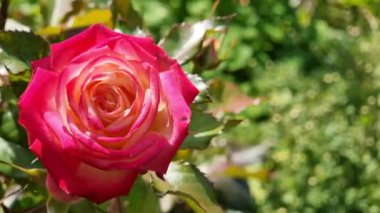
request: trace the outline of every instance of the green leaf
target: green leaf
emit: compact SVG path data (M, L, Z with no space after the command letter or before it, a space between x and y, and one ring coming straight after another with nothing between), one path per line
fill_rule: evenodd
M162 180L153 173L146 174L143 178L152 184L153 188L162 195L169 194L177 195L182 199L196 212L202 212L206 213L211 212L216 213L223 212L221 208L218 206L212 185L204 175L193 165L189 163L185 162L172 162L169 167L168 171L164 177L166 181Z
M127 27L133 28L140 27L143 25L143 21L142 17L135 9L133 4L131 0L113 0L111 6L114 21L115 23L118 19L119 20L127 25Z
M18 141L19 137L19 130L18 130L16 121L14 116L15 116L11 111L7 111L2 114L1 113L0 132L4 138L14 141Z
M8 78L9 76L9 80L13 92L16 97L20 97L23 92L24 92L28 85L31 77L31 72L29 71L24 71L26 72L16 73L18 74L9 73Z
M76 213L93 212L97 212L96 207L93 203L87 200L84 199L77 203L71 204L70 205L70 213Z
M6 87L2 86L1 88L0 86L0 98L1 102L5 102L9 105L5 106L1 106L0 110L6 111L7 110L11 107L9 106L16 107L17 105L17 98L13 92L11 87Z
M60 202L50 197L47 202L47 206L46 204L47 209L47 213L68 213L70 209L70 205L69 204Z
M190 125L189 130L189 135L184 142L181 147L183 149L187 149L191 148L196 149L203 149L207 147L214 136L221 134L224 127L223 121L218 121L210 114L204 112L194 107L192 109L192 116Z
M49 51L49 46L47 42L40 37L34 34L29 32L8 31L0 32L0 48L6 53L10 56L14 57L20 60L26 64L30 64L31 61L35 60L47 55Z
M41 181L44 182L44 171L37 168L42 167L38 163L32 164L32 163L35 158L30 152L26 150L22 147L14 143L8 142L1 138L0 139L0 173L10 176L20 178L25 178L29 177L39 182Z
M159 213L160 211L159 201L152 188L140 178L138 178L135 182L133 187L124 201L127 201L128 203L127 207L125 208L126 212L150 213L155 213L155 212Z
M24 71L29 68L28 67L26 64L15 57L9 55L0 49L0 70L5 73L8 73L8 71L11 73L16 74Z

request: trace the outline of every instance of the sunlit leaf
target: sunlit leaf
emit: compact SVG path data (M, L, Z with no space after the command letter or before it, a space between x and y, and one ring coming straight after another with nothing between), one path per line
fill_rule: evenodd
M17 185L12 185L8 187L3 196L0 200L0 203L4 206L8 208L10 208L14 203L14 202L22 196L22 193L25 188L24 186L24 189L21 185L15 184Z
M211 212L216 213L223 212L221 208L218 206L214 192L211 184L205 176L194 166L188 163L182 162L174 162L171 163L167 172L164 177L166 181L162 180L153 173L149 173L144 176L145 180L152 184L153 188L161 195L170 194L177 195L182 199L196 212L205 212L203 213Z
M61 33L62 31L62 27L54 26L47 26L47 27L40 29L35 33L42 36L48 36L57 35Z
M73 22L71 26L69 27L73 28L77 28L90 26L90 25L98 23L102 23L107 26L112 28L113 27L112 18L112 14L110 10L108 9L93 9L81 15L80 15L73 17Z
M197 103L206 103L211 102L211 100L207 91L207 86L203 79L198 75L196 74L192 74L188 73L186 74L188 78L193 84L198 89L199 93L195 99L194 102Z
M240 178L244 179L249 178L255 178L261 180L265 180L267 179L269 175L269 171L264 169L257 171L249 171L245 168L241 166L229 165L224 171L224 175L234 178Z
M214 19L208 19L193 23L183 23L179 25L175 25L170 31L159 43L159 45L168 51L169 55L176 59L181 63L183 63L187 61L195 55L199 50L201 46L202 42L205 38L206 33L211 32L218 32L226 30L223 26L215 26Z
M0 74L3 75L7 75L10 73L8 72L16 74L24 71L29 68L28 67L27 64L26 64L15 57L10 55L9 55L2 50L1 51L1 46L0 49Z
M8 17L5 25L5 31L24 31L29 32L31 31L30 27L19 22L13 19L9 18Z

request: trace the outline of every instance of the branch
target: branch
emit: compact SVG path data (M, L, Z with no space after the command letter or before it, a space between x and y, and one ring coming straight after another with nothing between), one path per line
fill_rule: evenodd
M8 14L7 13L10 1L11 0L3 0L1 1L0 18L0 31L3 31L4 30L7 17Z

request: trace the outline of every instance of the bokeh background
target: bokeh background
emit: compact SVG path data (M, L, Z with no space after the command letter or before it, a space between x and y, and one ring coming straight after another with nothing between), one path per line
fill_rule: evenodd
M180 153L183 158L190 158L199 165L214 161L215 156L224 156L244 150L255 150L248 153L249 163L243 166L246 172L230 169L230 177L238 184L235 188L227 190L227 194L237 193L236 199L224 198L239 210L246 195L253 204L247 212L380 212L380 92L380 35L379 30L380 2L376 0L222 0L213 11L214 0L134 0L133 5L142 18L145 28L157 41L166 34L174 23L199 21L214 16L236 15L224 24L229 28L217 50L220 64L200 73L191 62L183 67L187 70L196 72L206 80L229 82L232 92L239 88L241 93L231 95L237 97L231 102L238 103L249 96L257 101L232 116L243 120L238 126L214 138L209 149L202 151L194 151L189 155L185 150ZM53 29L46 27L54 21L46 22L44 8L51 1L21 0L10 0L9 17L36 32L54 34ZM9 131L17 124L11 124L12 113L2 112L0 131L1 138L26 145L20 132ZM108 8L108 1L84 1L79 10L89 11L95 8ZM34 194L15 204L18 208L39 204L38 196ZM4 180L0 192L5 193L7 184ZM235 186L227 181L226 186Z

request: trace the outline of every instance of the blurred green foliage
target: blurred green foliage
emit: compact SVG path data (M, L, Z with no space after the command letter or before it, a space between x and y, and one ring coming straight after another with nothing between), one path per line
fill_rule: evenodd
M378 188L380 184L380 145L379 141L380 131L379 109L380 103L380 49L379 17L380 1L327 1L305 0L276 1L272 0L240 1L220 1L215 14L221 16L235 13L236 17L228 25L229 29L220 52L228 57L217 69L202 74L206 79L221 78L228 79L240 85L247 94L264 98L261 105L247 108L241 115L249 119L229 134L225 135L229 142L244 146L268 142L275 143L263 166L271 170L271 179L252 188L258 212L379 212L380 194ZM148 27L154 31L156 38L165 33L170 23L177 21L190 21L209 17L213 1L202 0L186 1L156 1L150 0L139 3Z
M273 147L260 167L270 170L270 179L258 183L248 180L257 212L380 212L380 140L380 110L380 34L379 30L380 2L376 0L291 0L286 1L266 0L221 0L215 11L215 16L237 15L228 24L228 31L219 51L219 56L224 60L216 69L203 72L199 74L206 79L222 79L237 83L245 93L255 97L261 97L262 104L249 107L239 114L240 118L247 119L236 128L217 138L226 140L231 147L246 147L264 143L272 143ZM167 34L173 23L196 21L211 17L214 0L146 0L132 2L137 12L141 14L144 26L157 41ZM36 32L46 25L46 21L39 12L39 1L31 1L12 0L9 17L29 26ZM12 131L3 131L8 128L19 131L13 122L3 122L0 129L2 138L9 140L9 144L19 136ZM28 202L39 206L43 192L36 196L16 203L16 207L28 206ZM87 1L88 7L103 8L107 7L107 0ZM10 180L6 178L1 182L0 193L5 192L5 186ZM12 118L9 112L2 112L1 116L3 120ZM193 66L190 62L184 67L190 71Z

